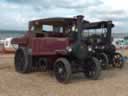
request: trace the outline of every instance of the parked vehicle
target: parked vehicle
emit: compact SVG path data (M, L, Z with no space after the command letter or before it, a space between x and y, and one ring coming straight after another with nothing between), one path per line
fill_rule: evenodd
M116 52L116 48L115 47L112 43L113 39L111 33L112 35L112 28L114 27L114 23L113 25L112 21L100 21L102 22L97 22L89 23L84 26L85 33L89 32L87 33L89 34L85 35L85 39L87 39L90 45L93 45L93 49L96 55L95 57L97 57L101 62L102 68L106 69L108 66L108 64L111 64L113 67L122 68L124 64L123 56L120 53ZM87 38L88 36L88 40Z
M128 49L128 40L123 38L115 38L112 43L114 46L115 44L116 50L123 50L124 48L124 50L127 49Z
M11 41L13 38L11 37L7 37L9 38L6 38L2 40L0 40L0 53L7 54L12 53L10 54L15 53L16 49L18 46L14 44L12 46Z
M83 25L88 24L89 24L89 22L85 20L83 20L84 16L76 16L78 17L70 18L50 18L37 20L31 21L29 23L29 30L24 36L19 38L15 38L12 40L12 44L18 44L19 46L20 47L16 50L15 57L15 67L16 71L22 73L26 73L31 72L33 68L37 66L43 70L45 71L48 70L53 70L55 74L57 80L62 83L68 83L70 80L73 73L82 72L89 78L92 79L98 79L101 73L101 65L98 59L93 56L92 53L91 46L89 46L86 42L82 40L83 26Z

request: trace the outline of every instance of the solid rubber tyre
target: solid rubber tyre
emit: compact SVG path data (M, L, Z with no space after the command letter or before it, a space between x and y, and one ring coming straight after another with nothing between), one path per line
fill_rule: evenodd
M16 50L15 57L15 68L17 72L22 73L30 73L31 72L32 64L32 59L31 55L28 55L28 53L26 49L24 48L19 48Z
M72 72L70 62L65 58L58 58L55 63L54 66L54 70L56 78L59 82L64 83L69 83L71 78Z
M99 59L102 59L101 63L100 61L102 69L107 69L109 65L109 60L108 56L104 53L100 53L100 55Z
M99 77L101 73L101 64L98 60L98 59L94 57L88 61L88 69L89 70L85 69L86 71L84 73L86 77L93 80L97 80Z

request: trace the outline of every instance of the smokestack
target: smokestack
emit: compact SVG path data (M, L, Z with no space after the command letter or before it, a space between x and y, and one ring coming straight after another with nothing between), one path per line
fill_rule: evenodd
M78 32L78 36L77 40L80 41L81 41L81 33L83 29L82 30L84 16L82 15L78 15L77 17L76 15L77 21L77 26Z

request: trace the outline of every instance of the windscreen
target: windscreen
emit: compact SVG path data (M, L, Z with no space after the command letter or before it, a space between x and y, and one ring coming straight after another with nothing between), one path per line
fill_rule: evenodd
M96 35L106 37L107 28L106 30L106 28L103 28L99 29L87 29L83 30L82 34L81 32L82 36L81 34L82 38L86 38L92 36L92 35Z

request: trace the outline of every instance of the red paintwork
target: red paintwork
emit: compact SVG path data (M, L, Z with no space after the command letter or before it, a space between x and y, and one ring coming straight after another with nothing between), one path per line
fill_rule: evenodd
M42 38L33 38L32 41L32 54L35 55L56 55L58 51L59 52L63 52L67 45L68 47L69 45L69 39L67 38L61 38L49 37L46 37Z
M27 38L25 37L18 37L20 38L16 38L12 39L11 43L13 44L26 45L27 43Z
M18 45L30 48L32 47L32 38L35 36L32 36L32 32L28 32L30 31L26 32L26 34L25 35L21 37L13 38L11 42L13 44L18 44Z
M65 52L67 46L70 46L72 41L66 36L66 28L70 27L74 24L77 24L77 18L49 18L47 19L43 19L31 21L29 23L29 31L25 33L26 34L22 37L18 38L14 38L11 43L14 44L19 44L17 45L22 46L28 48L32 55L35 56L48 56L46 55L53 56L59 54L66 54L66 50ZM43 31L44 31L44 33L46 32L44 30L41 29L40 31L40 25L42 26L42 24L47 25L61 26L65 27L63 28L64 32L63 33L59 32L47 32L45 33L47 34L42 34L43 36L40 35L39 37L37 36L39 32L40 34L42 30ZM84 20L84 21L82 22L87 23L89 22ZM34 27L35 29L33 29L33 25ZM38 29L39 27L39 30L36 29ZM33 30L35 31L32 31Z
M13 44L17 44L21 46L28 47L26 48L32 49L32 55L35 56L42 56L51 55L55 55L60 53L61 54L66 54L65 51L66 47L70 45L70 41L69 38L63 37L62 38L62 34L60 38L58 33L58 35L54 34L57 36L59 37L53 37L55 36L51 37L36 37L32 36L31 32L27 32L23 37L18 38L14 38L11 43ZM53 34L49 33L50 36L53 35Z

